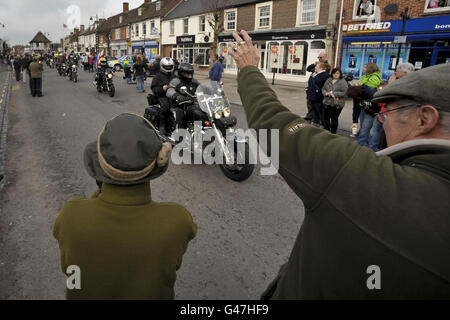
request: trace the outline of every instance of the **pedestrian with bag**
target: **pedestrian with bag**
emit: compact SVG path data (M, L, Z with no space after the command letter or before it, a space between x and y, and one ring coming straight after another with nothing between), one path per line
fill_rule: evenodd
M372 93L373 96L374 91L370 89L375 89L379 87L381 83L381 74L378 67L375 63L367 63L364 67L364 74L358 81L354 80L352 83L352 86L362 86L365 88L370 88L366 91L365 95ZM362 110L361 106L363 101L363 95L353 98L353 106L352 121L353 123L351 129L353 133L349 137L355 138L360 136L361 130L356 134L354 134L358 127L358 121L360 121L361 128L363 126L363 122L365 114L361 112ZM372 117L366 119L365 127L362 133L363 135L360 139L359 144L368 143L368 141L373 123L373 120L371 126L370 121L375 119ZM362 92L357 90L356 92Z
M97 140L87 145L84 152L84 165L89 175L96 180L99 189L89 198L80 197L72 198L64 204L56 220L53 230L53 234L59 244L62 270L65 276L69 266L77 266L81 272L80 279L81 288L66 289L66 299L116 300L145 299L169 300L175 298L174 288L177 270L181 267L183 256L190 241L196 236L197 227L186 208L173 202L159 203L152 199L150 181L163 176L169 165L171 150L171 145L161 139L153 125L143 117L127 113L123 113L108 122L101 131Z
M327 79L322 89L322 93L324 97L323 101L324 115L324 129L336 134L339 124L338 120L339 116L345 105L345 100L346 94L348 87L348 83L344 78L342 72L339 68L334 68L331 73L331 78Z

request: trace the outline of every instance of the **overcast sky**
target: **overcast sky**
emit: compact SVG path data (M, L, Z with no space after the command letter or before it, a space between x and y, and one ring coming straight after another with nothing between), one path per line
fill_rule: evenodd
M142 4L145 0L128 0L124 1L120 0L51 0L1 0L0 13L0 38L5 39L12 45L19 44L27 44L34 36L39 31L51 34L47 37L53 42L59 42L59 39L70 33L73 29L64 29L62 24L73 25L76 20L70 18L71 14L67 13L67 9L71 6L77 6L80 10L80 22L87 27L90 23L89 18L98 14L99 18L107 17L122 12L122 2L129 2L130 6L130 10L135 8ZM1 27L4 23L5 28Z

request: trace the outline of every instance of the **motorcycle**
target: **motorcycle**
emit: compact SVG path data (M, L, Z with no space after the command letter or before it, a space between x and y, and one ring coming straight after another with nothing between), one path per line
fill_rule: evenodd
M67 66L65 62L64 62L59 65L59 67L58 72L60 76L66 76L67 74Z
M93 83L96 88L98 92L108 92L110 97L114 97L115 93L115 87L113 83L114 71L113 69L109 68L107 68L107 69L103 71L101 83L99 83L100 78L99 80L100 74L98 73L96 74L95 79Z
M212 150L210 156L215 157L215 150L218 149L223 156L223 160L219 166L224 175L230 179L236 181L243 181L247 179L252 175L255 165L250 163L251 155L250 145L247 139L241 136L236 132L235 127L237 123L237 118L231 114L230 104L224 93L222 83L211 82L200 85L197 90L195 95L189 94L186 87L180 87L180 93L191 98L191 101L179 102L178 107L180 108L195 104L197 104L200 110L201 116L188 119L184 110L184 122L181 128L187 130L189 137L185 140L193 142L188 146L192 154L204 154L204 150ZM161 108L159 104L150 104L156 102L154 97L148 97L150 106L146 108L144 117L152 123L162 138L174 146L184 141L177 141L171 136L164 136L159 133L159 129ZM195 138L211 135L214 137L213 143ZM176 112L172 109L175 118ZM214 149L209 147L214 145ZM203 142L198 143L199 140Z
M72 64L69 70L69 80L71 80L75 82L76 83L78 79L78 69L76 64Z

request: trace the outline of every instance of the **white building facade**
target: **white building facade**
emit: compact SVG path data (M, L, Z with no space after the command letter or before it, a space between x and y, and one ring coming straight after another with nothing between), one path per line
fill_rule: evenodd
M141 53L144 48L145 50L145 54L148 59L152 59L157 55L161 54L160 40L161 28L161 21L159 17L155 17L151 18L148 18L142 21L133 22L131 26L131 31L132 53Z
M211 17L211 13L206 13L204 14L196 15L169 20L162 21L161 26L161 43L165 50L163 50L164 54L175 58L180 62L186 62L200 66L209 66L210 62L210 52L211 44L214 38L214 33L208 22Z

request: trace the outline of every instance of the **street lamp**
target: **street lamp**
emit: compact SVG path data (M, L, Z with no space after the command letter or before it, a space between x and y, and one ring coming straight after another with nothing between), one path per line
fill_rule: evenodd
M410 17L408 14L408 12L409 8L407 7L406 6L403 12L402 11L400 15L402 18L402 24L401 37L403 38L405 31L406 21L410 19ZM398 44L398 49L396 61L396 67L398 66L400 57L402 44L403 40L400 40Z

